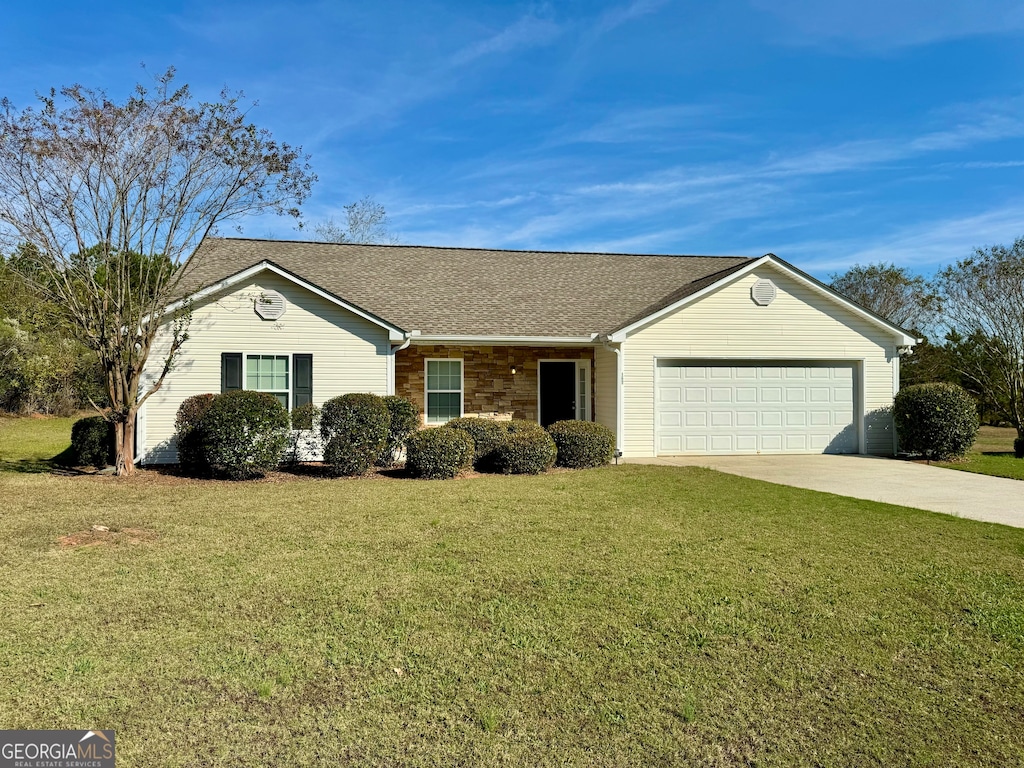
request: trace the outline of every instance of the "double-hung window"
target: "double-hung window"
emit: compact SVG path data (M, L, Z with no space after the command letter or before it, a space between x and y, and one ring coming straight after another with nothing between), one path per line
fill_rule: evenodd
M285 408L289 409L290 381L289 357L285 355L262 355L248 354L246 358L246 372L245 389L267 392L275 396Z
M463 377L462 360L426 360L426 423L431 424L442 424L451 419L461 417L463 405Z

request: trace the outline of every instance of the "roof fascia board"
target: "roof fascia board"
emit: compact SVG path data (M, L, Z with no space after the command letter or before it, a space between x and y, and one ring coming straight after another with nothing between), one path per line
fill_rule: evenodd
M188 300L194 301L203 299L232 287L264 271L269 271L388 331L390 341L402 341L408 336L401 328L390 324L375 316L335 296L268 261L264 260L250 267L202 289L168 306L163 313L175 312Z
M696 292L664 308L609 335L609 341L621 342L636 331L690 303L697 301L709 293L722 287L766 264L770 264L816 292L838 303L848 310L896 337L900 346L912 346L920 342L917 338L909 334L903 329L889 322L851 301L832 289L772 254L768 254Z
M418 334L412 337L413 344L429 344L446 343L461 344L470 343L494 345L552 345L556 344L593 345L597 342L597 333L584 336L563 337L541 336L469 335Z

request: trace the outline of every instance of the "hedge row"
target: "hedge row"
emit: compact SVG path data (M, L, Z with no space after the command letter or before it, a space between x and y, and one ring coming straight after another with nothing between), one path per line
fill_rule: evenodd
M175 422L181 469L187 474L198 476L214 475L231 479L248 479L262 476L279 465L286 456L292 462L300 461L303 453L317 442L312 432L316 431L322 443L325 463L334 475L363 475L373 464L391 465L418 421L418 412L407 399L394 397L384 398L369 394L348 394L329 400L322 409L311 404L295 408L290 415L274 396L260 392L237 390L218 395L206 394L188 398L180 405Z
M510 474L538 474L556 465L573 468L596 467L610 462L614 455L614 434L606 427L591 422L573 421L556 422L546 430L534 421L516 419L504 422L472 417L450 420L445 426L422 431L410 439L407 467L413 474L422 477L451 477L469 466L461 464L463 456L455 446L456 439L451 433L458 432L471 439L471 464L477 471ZM437 437L427 437L432 433L438 433Z

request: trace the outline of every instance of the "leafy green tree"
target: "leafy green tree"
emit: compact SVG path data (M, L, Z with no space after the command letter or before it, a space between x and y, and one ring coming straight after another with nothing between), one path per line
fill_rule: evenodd
M927 324L936 307L936 297L924 278L894 264L877 263L864 266L858 264L841 274L830 274L830 287L898 326L913 330L922 330Z
M188 336L188 305L169 317L168 308L181 293L186 270L178 267L220 226L266 212L299 217L298 207L307 196L315 178L301 149L276 142L268 131L250 123L239 94L223 92L219 101L197 102L186 86L176 87L171 68L148 87L139 84L123 102L114 101L103 91L75 85L41 95L37 108L16 109L8 99L0 100L0 234L12 244L25 243L26 274L37 293L55 304L80 341L90 349L101 365L115 434L115 467L119 475L133 472L135 415L145 400L161 387ZM154 363L148 359L161 326L171 330L168 347ZM147 364L157 372L153 384L141 393L140 381Z
M943 322L951 329L947 344L952 366L963 378L968 388L1005 417L1016 429L1020 438L1024 438L1024 238L1019 238L1009 247L999 245L976 249L972 255L940 271L934 280L934 288L940 299Z

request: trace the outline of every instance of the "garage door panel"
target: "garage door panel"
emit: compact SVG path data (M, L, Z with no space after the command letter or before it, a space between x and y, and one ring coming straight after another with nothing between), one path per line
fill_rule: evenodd
M805 364L762 366L751 363L735 365L659 365L657 372L657 450L661 453L671 453L856 452L858 445L857 432L854 426L854 382L852 365Z
M708 399L707 393L707 389L702 387L688 387L684 389L683 397L683 401L687 403L706 403Z
M732 411L711 411L710 427L730 427L734 426L734 415Z
M757 387L739 386L734 389L734 401L737 403L756 403L758 400L758 391Z
M709 422L708 413L705 411L687 411L685 414L685 423L687 427L709 427Z
M736 411L736 427L756 427L758 422L758 411Z

